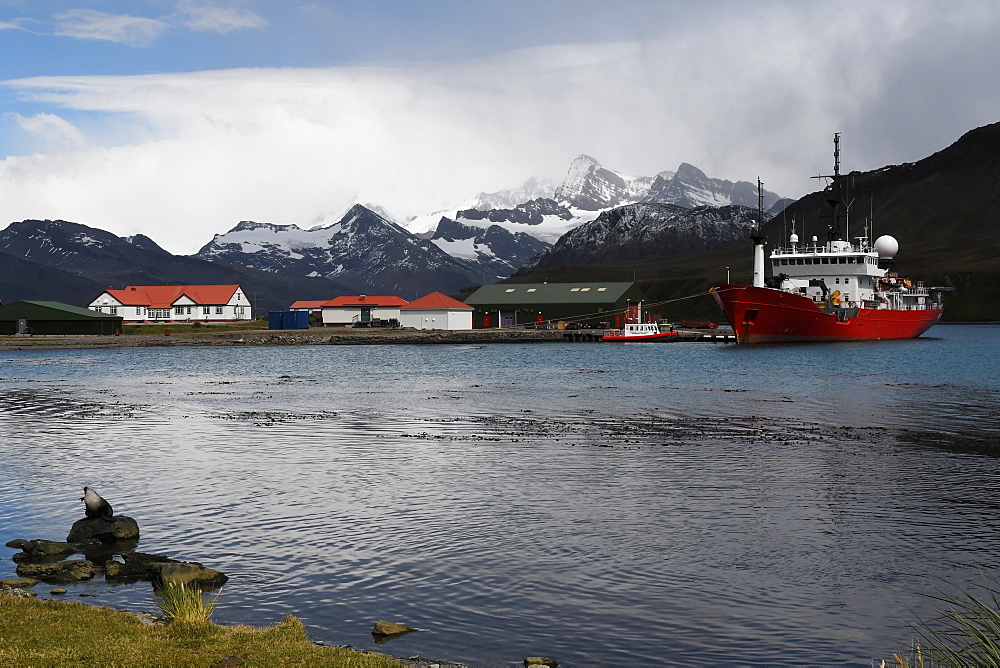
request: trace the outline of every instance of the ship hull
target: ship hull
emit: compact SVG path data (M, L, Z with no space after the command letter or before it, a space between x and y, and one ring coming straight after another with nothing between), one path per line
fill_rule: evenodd
M737 337L738 343L764 343L883 340L917 338L938 321L942 312L940 308L907 310L858 308L838 314L824 311L806 297L775 289L732 284L713 287L712 293L725 314Z
M613 335L605 334L602 338L602 342L625 342L629 343L640 342L669 342L677 340L677 332L662 332L664 333L645 335Z

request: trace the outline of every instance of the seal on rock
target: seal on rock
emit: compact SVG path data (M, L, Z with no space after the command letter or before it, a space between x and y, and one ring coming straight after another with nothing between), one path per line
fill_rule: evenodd
M85 504L85 513L87 518L99 518L108 521L112 521L113 509L111 505L93 489L85 486L84 489L84 496L80 498Z

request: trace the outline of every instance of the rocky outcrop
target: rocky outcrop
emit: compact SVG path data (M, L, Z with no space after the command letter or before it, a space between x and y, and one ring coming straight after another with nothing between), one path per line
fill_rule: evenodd
M102 518L87 518L76 521L72 526L67 538L68 543L79 543L95 539L104 542L139 539L139 528L137 523L133 518L126 516L115 516L107 520Z
M196 584L203 588L218 587L228 581L228 577L222 573L195 562L184 562L161 555L136 552L126 552L121 555L124 561L108 560L104 565L106 578L121 580L131 579L151 581L155 584L171 583L182 584Z
M97 573L94 564L88 560L65 560L52 563L19 563L16 569L17 576L43 581L47 583L67 583L93 579Z

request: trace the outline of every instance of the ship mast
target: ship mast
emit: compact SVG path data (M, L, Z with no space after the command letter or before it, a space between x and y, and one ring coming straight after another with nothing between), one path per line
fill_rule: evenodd
M753 287L765 287L764 274L764 246L766 242L766 238L762 233L764 213L763 209L764 197L762 183L758 177L758 217L756 231L750 234L754 245L753 276Z
M832 184L826 188L827 196L826 201L830 208L833 222L828 226L828 241L843 241L843 236L840 224L840 206L842 202L840 170L840 132L834 134L834 175L820 175L812 178L833 179Z

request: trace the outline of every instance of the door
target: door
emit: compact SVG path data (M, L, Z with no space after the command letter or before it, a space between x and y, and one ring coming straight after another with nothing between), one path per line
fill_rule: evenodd
M500 311L500 327L503 328L511 327L515 326L516 322L515 313L514 311Z
M362 322L371 322L371 307L361 307L360 320Z

